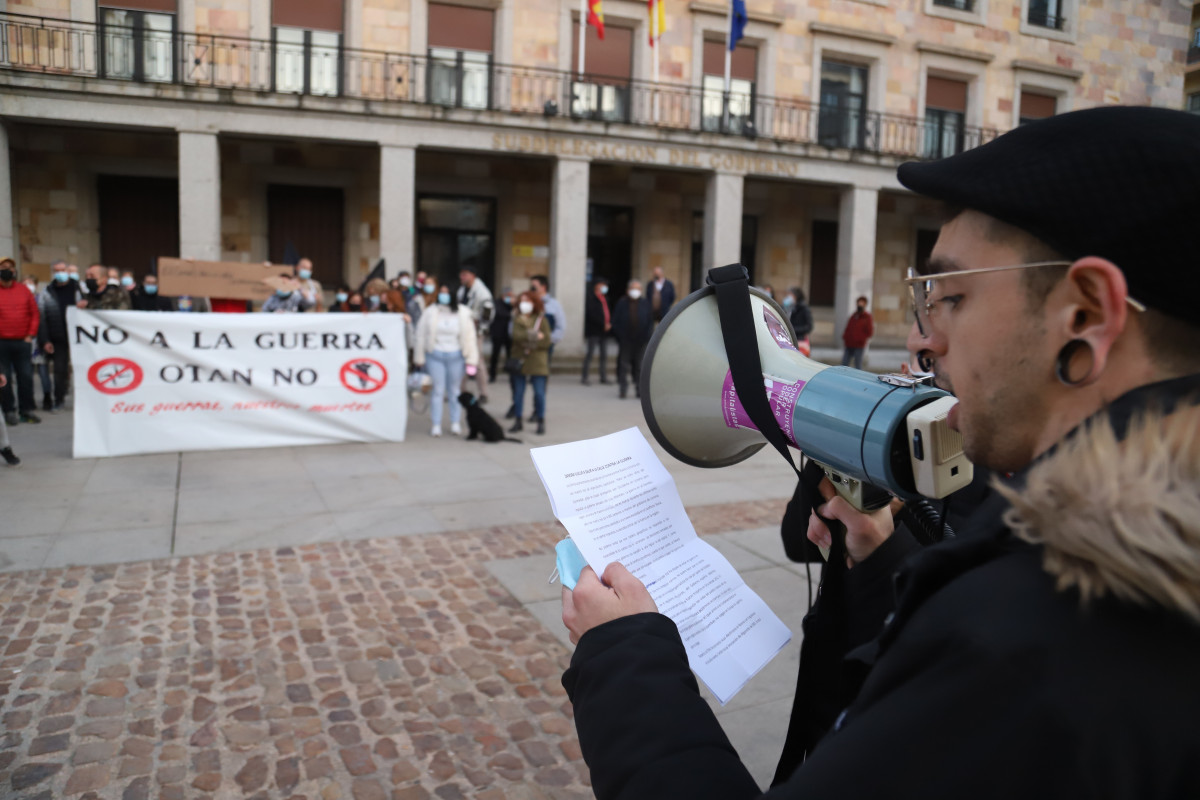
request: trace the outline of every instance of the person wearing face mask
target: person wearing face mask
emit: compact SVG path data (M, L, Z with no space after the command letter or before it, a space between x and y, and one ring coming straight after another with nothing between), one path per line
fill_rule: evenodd
M531 421L536 422L536 434L545 434L546 383L549 375L549 353L552 342L552 327L546 316L541 300L532 289L520 295L513 321L513 358L520 360L520 369L512 371L513 385L513 409L522 409L526 383L531 382L534 390L534 412ZM522 419L518 414L509 432L523 431Z
M126 291L132 293L136 286L136 281L132 271L126 270L120 273L120 286Z
M51 263L52 279L36 296L40 317L38 333L38 347L52 364L53 380L52 404L49 410L56 411L63 407L70 384L69 336L66 321L66 309L77 304L82 297L78 281L71 278L68 265L61 260Z
M121 289L117 270L108 270L98 263L87 267L85 283L88 294L76 305L93 310L130 310L132 306L128 293Z
M432 424L431 435L437 437L442 435L443 402L450 396L450 434L460 436L462 407L456 399L465 372L477 368L479 361L479 351L474 321L469 308L456 302L454 290L448 285L438 286L433 280L426 280L425 287L432 287L435 305L427 308L422 315L416 332L413 359L414 367L427 370L433 381L430 409Z
M382 302L383 294L389 290L387 282L381 278L372 278L366 282L364 289L365 301L365 308L369 311L379 311L382 307Z
M511 332L513 298L511 289L506 287L503 291L500 301L495 304L494 315L489 331L492 346L489 367L490 381L494 383L498 376L497 367L507 361L511 354L512 337ZM505 353L503 362L499 359L501 351Z
M868 298L864 296L859 296L856 302L856 310L848 319L842 336L845 348L842 360L842 366L848 366L853 360L855 369L862 369L864 351L874 333L874 327L872 315L867 311Z
M298 290L302 294L307 305L303 310L312 309L317 312L324 312L323 292L321 284L313 278L313 264L308 258L300 258L296 266L296 275L298 282Z
M809 356L811 352L810 334L814 326L811 310L808 305L804 291L798 287L793 287L784 298L783 306L789 317L797 338L797 348L804 356Z
M11 384L0 390L0 400L7 423L15 426L18 422L37 423L41 421L35 412L32 357L33 345L38 333L40 316L35 298L23 282L18 281L15 261L10 258L0 259L0 375L16 375L16 398Z
M650 299L644 296L641 282L635 279L627 284L626 296L618 301L613 314L612 329L619 345L617 365L617 377L620 398L625 398L627 394L628 379L631 372L636 397L640 395L639 384L643 355L654 329L653 307Z
M288 273L282 273L275 282L276 288L272 295L263 304L261 311L268 313L295 313L304 311L311 307L311 303L300 290L296 279Z
M142 286L134 288L130 293L133 310L157 312L165 312L173 310L171 301L158 293L157 277L151 274L144 278Z
M349 306L350 290L346 284L342 284L338 286L335 295L335 303L328 308L328 312L343 313L351 311Z
M607 384L607 341L612 332L611 313L607 299L608 283L604 278L596 278L593 283L593 289L586 299L585 307L584 330L587 346L582 368L581 381L582 385L591 385L588 379L590 365L594 351L599 350L599 383Z

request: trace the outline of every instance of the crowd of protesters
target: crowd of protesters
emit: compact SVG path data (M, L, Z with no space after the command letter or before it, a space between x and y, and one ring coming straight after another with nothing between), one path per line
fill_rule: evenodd
M458 393L472 388L482 404L488 402L489 385L506 376L513 398L505 416L512 421L510 433L524 430L526 387L532 387L532 409L528 420L540 435L546 428L547 391L555 346L565 339L568 320L545 275L533 276L524 290L506 287L495 295L469 263L455 277L405 271L388 281L374 276L355 289L344 283L336 287L330 303L309 259L303 258L270 280L274 291L259 307L264 313L393 313L403 315L412 369L429 375L431 436L442 436L445 405L449 405L449 434L463 433ZM53 413L63 408L72 382L65 310L71 306L100 310L247 312L255 305L243 300L182 296L172 298L160 294L156 275L146 275L139 281L133 273L93 263L81 276L77 267L60 260L51 264L51 281L40 288L34 276L19 277L13 259L0 261L0 398L3 402L3 420L9 425L40 422L33 376L37 372L41 387L41 410ZM630 280L614 303L607 279L594 278L585 301L584 336L587 344L580 381L588 386L596 355L599 384L609 384L609 344L616 343L615 376L619 397L639 396L640 367L650 338L676 301L675 285L656 267L648 281ZM797 333L802 352L808 355L812 316L801 289L791 289L781 301ZM0 457L10 464L16 462L5 431L0 428Z

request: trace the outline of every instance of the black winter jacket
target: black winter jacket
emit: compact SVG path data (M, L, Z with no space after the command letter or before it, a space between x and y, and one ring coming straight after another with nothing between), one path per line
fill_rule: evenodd
M973 517L968 534L914 554L897 575L898 606L879 637L850 655L872 666L859 693L802 767L765 796L773 798L1117 798L1200 798L1200 739L1194 731L1200 711L1200 408L1192 400L1170 414L1170 402L1200 390L1200 375L1133 391L989 498ZM584 635L563 680L574 707L580 742L598 798L752 798L761 794L698 692L673 622L657 614L644 614L602 625ZM1164 405L1167 414L1151 413L1124 436L1134 414Z

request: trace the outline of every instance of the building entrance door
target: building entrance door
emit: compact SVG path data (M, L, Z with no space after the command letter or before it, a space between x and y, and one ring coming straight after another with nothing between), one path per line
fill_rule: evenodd
M293 265L301 258L309 258L313 264L313 277L328 289L333 289L346 281L344 270L344 194L341 188L285 185L270 185L267 192L268 218L268 258L272 263Z
M831 306L835 305L835 296L837 275L838 223L833 221L814 220L812 224L811 261L809 296L809 304L814 307Z
M102 264L133 271L139 279L156 269L158 257L178 257L180 234L179 228L178 181L174 178L165 178L99 175L97 179L97 193L99 206L100 260Z
M471 268L490 290L495 294L495 200L487 197L454 197L426 195L418 199L418 266L441 283L457 284L459 272L465 267Z
M587 253L588 265L586 285L580 289L586 293L594 279L602 277L608 281L610 289L608 296L610 307L614 307L617 300L625 294L626 283L634 276L632 271L633 253L633 227L634 213L631 207L592 204L589 208L589 219Z

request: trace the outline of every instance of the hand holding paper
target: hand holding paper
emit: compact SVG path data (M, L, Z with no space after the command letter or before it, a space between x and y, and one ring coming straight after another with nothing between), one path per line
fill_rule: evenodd
M603 583L585 570L575 591L581 593L577 599L564 593L564 619L577 620L571 628L573 640L594 625L622 616L655 609L676 623L693 669L723 705L790 640L790 631L746 584L723 556L695 534L671 477L638 429L632 428L605 437L532 450L531 455L549 495L552 509L593 569L614 580Z
M592 628L621 617L635 614L658 611L657 605L643 584L619 563L614 562L608 566L601 581L590 566L584 568L573 590L563 587L563 619L571 633L570 640L575 644L583 634Z

